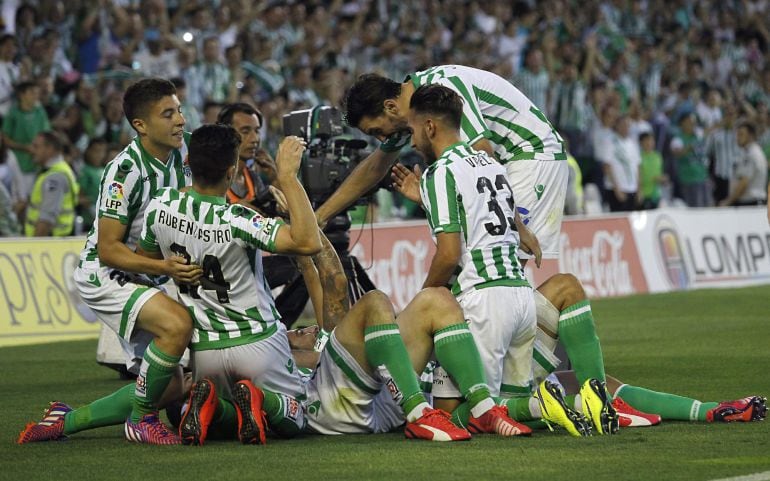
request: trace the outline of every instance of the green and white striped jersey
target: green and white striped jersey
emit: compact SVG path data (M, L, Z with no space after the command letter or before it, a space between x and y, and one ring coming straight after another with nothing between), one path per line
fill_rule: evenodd
M204 196L192 190L184 193L168 187L150 202L144 217L144 225L139 245L148 252L161 252L164 257L179 255L202 267L204 273L199 286L179 285L180 300L191 315L195 327L190 347L195 350L217 349L250 343L268 337L276 331L280 316L275 307L274 301L263 272L260 250L274 251L276 235L283 222L277 219L265 218L249 208L236 204L226 204L224 197Z
M433 236L442 233L460 232L462 249L457 277L451 289L456 296L469 290L501 285L516 286L529 286L517 257L518 242L515 234L513 194L506 178L506 169L484 152L475 151L467 143L461 142L448 147L442 154L423 174L421 181L421 196Z
M99 266L99 262L97 249L98 233L98 218L105 217L115 219L128 227L123 241L131 250L135 247L142 229L143 214L148 204L160 188L169 187L180 188L191 185L191 173L186 163L190 134L185 132L182 147L172 151L168 160L164 163L155 158L144 149L138 136L133 139L120 154L108 163L102 176L99 195L96 204L96 219L88 235L85 246L80 257L81 267Z
M408 76L415 87L430 84L438 84L451 88L464 99L463 116L461 127L461 139L471 145L485 137L492 143L497 158L504 164L511 161L522 160L557 161L567 160L562 139L542 112L530 100L508 81L493 73L469 67L457 65L446 65L431 68Z

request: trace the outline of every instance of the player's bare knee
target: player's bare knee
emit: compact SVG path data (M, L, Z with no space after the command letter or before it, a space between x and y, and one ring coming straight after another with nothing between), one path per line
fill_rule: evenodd
M161 332L159 337L163 338L164 342L184 349L189 344L192 334L193 328L191 318L185 309L180 306L177 308L170 309L163 321L160 330Z
M366 323L370 325L375 324L390 323L394 322L395 316L392 304L387 295L381 291L377 290L373 290L365 294L358 302L358 304L364 303L363 305L366 309Z
M422 290L414 299L422 314L422 319L430 319L433 329L436 330L463 321L462 311L455 298L448 289L441 287L430 287Z
M560 284L564 299L565 305L569 306L586 298L586 295L581 283L574 274L559 274L560 278Z

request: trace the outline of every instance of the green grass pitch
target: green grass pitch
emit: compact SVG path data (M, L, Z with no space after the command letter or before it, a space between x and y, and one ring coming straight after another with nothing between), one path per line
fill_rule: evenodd
M95 340L0 349L0 388L3 410L0 419L0 480L69 479L76 480L162 480L317 479L439 480L462 479L576 480L599 479L626 480L703 480L770 472L770 422L720 425L665 421L660 427L621 430L618 436L575 439L562 432L537 432L530 438L503 439L491 436L476 436L471 442L452 445L405 440L402 434L334 437L308 436L292 440L270 440L267 446L242 446L235 442L209 442L204 448L135 446L123 440L121 426L81 433L64 442L16 446L14 437L27 421L37 418L50 400L61 400L78 406L122 386L115 373L94 363ZM770 395L770 287L723 290L709 290L594 301L593 308L604 352L607 373L632 384L698 398L705 401L733 399L752 394Z

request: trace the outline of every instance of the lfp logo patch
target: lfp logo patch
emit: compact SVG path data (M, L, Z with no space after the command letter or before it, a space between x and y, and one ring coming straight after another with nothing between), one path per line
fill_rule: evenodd
M116 182L112 182L108 187L108 194L112 200L122 200L124 197L122 184Z
M262 228L264 224L264 218L258 214L256 214L252 217L251 222L255 229L259 229L258 230Z

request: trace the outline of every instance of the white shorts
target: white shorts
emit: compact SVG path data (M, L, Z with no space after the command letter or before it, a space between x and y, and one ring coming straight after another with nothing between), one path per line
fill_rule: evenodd
M561 227L569 173L569 168L566 161L517 160L505 164L508 179L513 192L515 204L522 220L537 237L544 258L558 258ZM520 250L518 255L522 258L532 257Z
M527 395L531 390L531 368L533 343L535 338L536 328L535 302L532 287L495 286L463 293L458 299L482 360L488 386L492 395ZM434 372L432 395L439 398L452 398L461 397L461 393L444 369L439 366Z
M151 333L135 328L137 318L144 304L154 295L163 291L157 287L152 285L146 278L126 273L107 267L92 268L78 267L73 274L76 287L85 304L93 311L97 318L117 334L126 357L127 370L138 374L138 368L147 345L155 338Z
M404 414L397 401L400 395L395 384L384 369L380 369L373 376L366 372L345 349L332 332L326 345L321 354L318 365L307 385L306 417L309 429L314 432L331 435L340 434L360 434L388 432L404 424Z
M219 349L191 351L191 364L195 382L206 377L213 381L219 395L226 399L232 399L232 385L241 380L248 379L256 386L303 401L305 394L304 387L290 349L285 326L279 322L277 331L270 337L246 344Z

